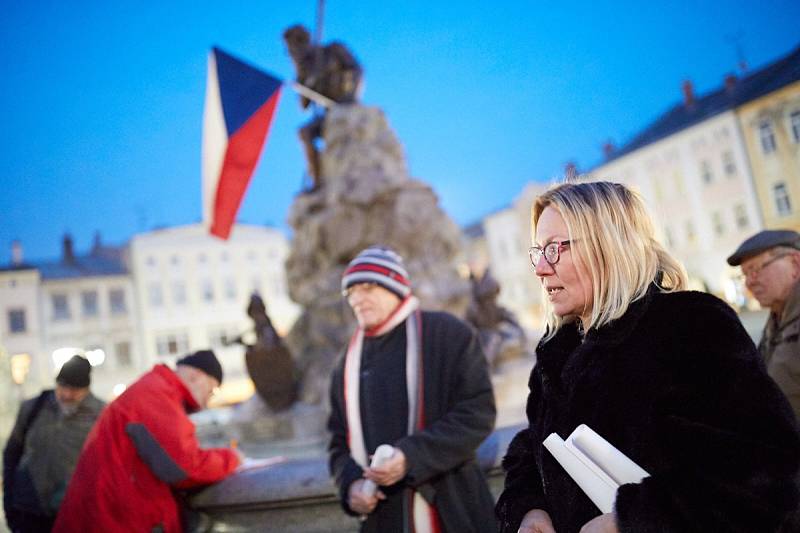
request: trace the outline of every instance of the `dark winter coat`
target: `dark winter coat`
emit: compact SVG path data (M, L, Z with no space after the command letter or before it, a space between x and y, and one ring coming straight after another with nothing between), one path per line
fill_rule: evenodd
M407 437L402 429L400 438L389 443L401 449L405 455L409 469L406 478L393 487L381 489L389 495L388 501L381 502L362 526L362 531L403 532L402 520L396 521L381 515L392 512L392 502L402 501L405 487L413 487L435 507L445 532L457 533L485 533L497 530L492 511L494 502L475 456L476 449L492 430L496 414L493 393L486 360L473 329L447 313L422 312L422 337L425 429ZM331 472L335 479L345 512L354 514L347 504L350 484L362 477L362 468L352 459L347 443L347 427L344 402L343 359L333 373L331 391L331 414L329 425L332 436L329 448ZM361 387L361 408L367 452L370 456L381 443L370 437L386 429L379 427L381 418L388 424L396 424L384 410L408 412L385 407L389 396L386 390L378 390L374 387ZM362 359L362 373L373 347L380 345L383 351L403 358L406 348L405 322L384 336L390 339L365 338ZM396 382L388 387L402 392L391 396L405 402L405 373L397 371ZM373 359L376 365L398 363L393 358ZM406 420L399 420L401 428Z
M221 448L201 449L195 434L195 426L186 414L197 410L199 406L177 374L164 365L158 365L132 385L106 408L87 439L54 528L56 532L95 532L99 533L160 531L166 533L181 531L179 508L172 491L200 486L221 480L231 473L239 463L238 456L233 450Z
M67 485L73 472L86 437L105 404L91 393L80 402L74 413L64 414L59 407L53 390L46 390L38 397L27 400L21 406L13 429L4 449L3 458L3 473L4 505L7 521L11 526L15 514L20 512L54 519L65 493Z
M600 512L541 444L552 431L565 438L580 424L587 424L652 475L638 484L625 484L618 490L615 511L621 533L676 532L772 532L798 498L792 481L800 463L800 440L788 402L768 376L752 342L733 311L719 299L703 293L685 292L666 294L653 290L632 305L623 317L609 325L588 331L583 341L574 323L563 327L551 339L537 346L537 363L531 375L527 414L531 426L514 437L503 463L508 477L496 508L503 532L516 532L525 513L535 507L549 512L557 533L576 532Z

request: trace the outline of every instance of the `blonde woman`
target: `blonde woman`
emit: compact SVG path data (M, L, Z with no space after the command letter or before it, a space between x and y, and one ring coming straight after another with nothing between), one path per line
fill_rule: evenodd
M533 243L529 254L546 296L548 330L537 348L537 363L532 372L527 409L529 426L513 439L503 463L508 476L496 509L503 533L672 532L773 532L798 499L792 480L800 462L800 442L787 401L766 374L752 342L733 311L724 302L708 294L686 291L686 275L681 265L655 240L651 223L640 198L625 186L608 182L581 181L556 185L536 200L532 210ZM553 431L565 439L580 423L589 425L652 475L638 484L625 484L618 490L614 512L602 515L541 443Z

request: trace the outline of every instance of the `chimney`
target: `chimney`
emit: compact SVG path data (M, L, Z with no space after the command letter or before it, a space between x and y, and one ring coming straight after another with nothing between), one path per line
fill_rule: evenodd
M94 236L94 240L92 250L92 255L97 256L95 255L100 255L102 248L102 243L101 234L99 230L97 230Z
M724 81L724 85L727 92L731 92L735 89L737 81L737 77L734 73L730 73L725 76Z
M572 161L566 162L564 174L566 179L572 179L576 177L578 173L576 164Z
M13 240L11 244L11 266L21 266L24 260L22 242L18 240Z
M610 140L609 140L604 143L603 148L603 152L606 159L610 159L612 155L613 155L615 151L615 147L612 141Z
M71 236L67 233L65 233L62 243L63 243L62 252L62 262L66 264L75 264L75 257L73 247L73 242Z
M682 88L684 99L684 103L686 107L692 106L694 102L694 94L693 83L689 79L683 81Z

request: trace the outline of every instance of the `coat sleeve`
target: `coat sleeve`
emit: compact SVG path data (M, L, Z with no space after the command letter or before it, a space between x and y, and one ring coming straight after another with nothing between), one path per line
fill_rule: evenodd
M788 403L766 373L753 344L733 311L721 302L707 298L692 308L683 309L670 325L670 333L681 347L681 353L675 355L671 377L672 385L660 393L654 409L656 449L661 461L653 467L653 475L640 483L623 485L618 491L615 509L620 531L641 533L669 531L774 531L785 513L796 505L797 497L794 481L800 459L800 441Z
M405 481L412 487L418 487L441 473L449 471L473 457L477 448L493 429L496 415L493 391L486 360L475 333L467 325L459 323L447 332L447 343L433 356L446 358L444 363L452 369L450 383L440 384L450 389L447 412L420 431L396 441L395 446L404 451L409 469Z
M350 508L348 504L348 494L350 485L355 481L363 476L363 470L351 456L347 440L347 428L344 405L342 368L340 364L332 374L330 389L330 403L331 411L328 422L328 426L331 436L328 448L329 456L329 470L336 483L341 504L345 512L351 515L357 515Z
M519 432L510 443L502 464L503 468L506 473L504 488L494 509L500 525L500 532L516 533L525 514L534 509L540 509L547 510L542 485L541 477L537 465L535 452L529 428ZM536 412L536 405L541 393L540 376L535 368L531 375L529 386L530 391L527 403L527 410L529 418Z
M152 416L145 420L127 422L125 432L132 441L138 455L158 479L176 488L184 489L213 483L221 480L233 472L240 462L235 451L225 448L200 449L195 433L195 426L181 408L164 405L157 409L151 410Z

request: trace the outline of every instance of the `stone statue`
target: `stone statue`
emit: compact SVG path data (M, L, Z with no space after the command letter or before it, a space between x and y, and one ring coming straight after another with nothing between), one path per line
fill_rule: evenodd
M275 330L267 314L264 302L257 293L253 293L247 309L247 313L253 321L256 338L255 344L249 345L245 344L246 348L245 359L248 372L255 386L258 393L264 401L275 413L289 408L296 399L296 382L292 357L282 340Z
M466 313L466 319L478 330L480 340L490 366L495 370L501 363L524 355L526 351L526 337L523 329L509 310L497 304L497 298L500 292L500 285L487 269L480 278L471 273L470 278L472 286L472 299Z
M295 66L298 83L330 99L336 103L355 103L362 76L362 68L353 55L342 43L334 42L323 46L312 43L308 30L301 25L294 25L286 30L283 35L290 56ZM316 142L322 136L325 114L324 110L299 129L299 135L305 151L309 173L313 181L311 191L321 188L321 164ZM310 99L302 95L300 101L303 109L307 109L311 103Z

